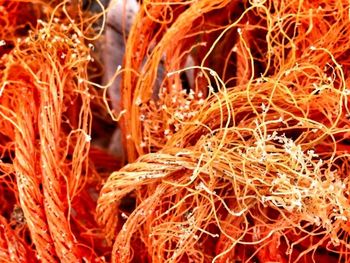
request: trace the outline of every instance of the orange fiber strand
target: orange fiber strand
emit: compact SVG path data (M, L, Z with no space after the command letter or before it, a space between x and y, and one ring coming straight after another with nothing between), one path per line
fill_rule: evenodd
M90 101L93 94L89 92L89 86L81 80L87 80L87 68L91 60L90 49L87 45L80 45L90 37L82 30L84 19L80 23L78 13L75 21L71 18L72 14L71 8L65 2L57 6L48 23L38 19L38 25L30 31L28 36L17 41L12 51L2 57L3 73L2 90L0 115L6 123L6 129L1 130L3 135L13 141L12 150L14 155L11 160L17 184L19 204L23 212L28 230L36 252L37 259L46 262L74 262L84 258L89 261L99 261L92 245L83 243L74 232L76 214L83 210L84 205L76 211L74 203L78 198L87 201L85 205L92 209L89 205L97 200L82 198L85 194L83 190L86 185L92 182L96 183L100 180L96 173L88 167L88 156L91 138L91 116ZM85 232L88 227L97 229L97 225L90 226L87 222L93 220L91 213L88 218L79 219L86 221ZM63 24L58 23L62 18ZM99 243L97 238L94 242Z
M7 224L5 219L1 218L2 229L1 230L1 247L0 260L3 262L34 262L34 253L27 245L23 243L22 238L16 232L12 230L10 225Z

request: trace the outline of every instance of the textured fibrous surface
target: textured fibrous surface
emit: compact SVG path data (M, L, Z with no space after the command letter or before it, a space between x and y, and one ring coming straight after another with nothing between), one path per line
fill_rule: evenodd
M349 147L350 125L349 94L350 6L348 1L199 0L183 1L144 0L140 1L16 1L0 1L0 262L293 262L349 262L349 234L350 228Z

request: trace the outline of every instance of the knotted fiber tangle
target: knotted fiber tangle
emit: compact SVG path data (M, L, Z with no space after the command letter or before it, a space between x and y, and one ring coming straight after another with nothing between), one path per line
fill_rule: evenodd
M108 86L101 83L103 68L99 60L103 48L92 50L103 41L104 18L109 9L93 14L83 10L80 2L1 1L1 61L0 134L1 172L0 261L8 262L349 262L349 152L349 55L350 6L347 1L237 1L233 0L161 1L142 1L126 41L123 65L115 74L121 77L120 108L112 110L107 94ZM111 119L118 120L125 157L117 160L101 141L110 139L111 135L105 131L116 124Z

